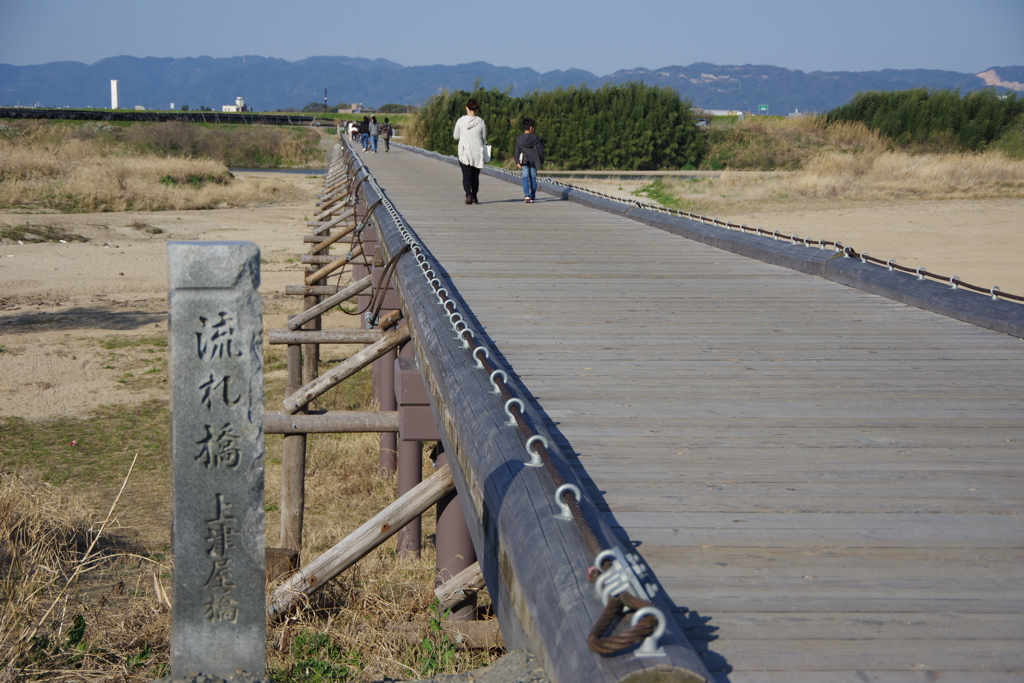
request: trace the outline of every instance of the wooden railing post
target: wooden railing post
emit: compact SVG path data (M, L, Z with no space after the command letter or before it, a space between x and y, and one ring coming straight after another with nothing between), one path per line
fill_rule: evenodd
M398 410L394 388L394 363L398 353L397 347L373 362L373 367L376 395L380 411L393 411ZM397 435L393 433L381 433L379 440L379 468L382 476L395 471L398 463L397 456L398 448ZM403 492L400 487L399 496Z
M304 508L304 487L307 434L288 434L283 437L281 492L281 515L279 544L283 548L301 551ZM301 344L288 344L287 351L288 385L286 391L289 396L300 389L302 384Z

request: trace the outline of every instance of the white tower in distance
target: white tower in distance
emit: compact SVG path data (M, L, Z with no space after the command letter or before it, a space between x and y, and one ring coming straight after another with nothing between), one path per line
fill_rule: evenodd
M110 80L111 92L111 109L115 110L119 108L119 80Z

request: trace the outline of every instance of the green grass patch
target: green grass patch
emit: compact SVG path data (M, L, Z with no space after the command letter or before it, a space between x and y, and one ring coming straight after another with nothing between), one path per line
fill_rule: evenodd
M652 200L657 202L664 206L672 208L680 208L680 201L670 190L662 178L657 178L654 182L633 193L636 196Z
M281 683L323 683L348 680L361 669L361 657L359 653L346 653L337 644L329 634L303 630L295 636L291 646L289 662L284 666L271 669L272 679Z
M168 472L170 446L168 405L166 401L150 401L141 404L104 406L88 417L35 421L18 417L0 418L0 432L5 436L0 441L0 469L7 470L35 469L46 482L57 485L72 483L77 490L99 489L110 491L119 485L127 467L135 453L140 454L136 469Z
M229 177L225 176L193 174L188 174L180 176L176 176L168 174L161 177L160 182L165 185L172 186L189 185L196 189L198 189L209 183L225 184L229 181Z
M58 242L88 242L88 239L80 235L70 233L61 227L45 225L33 225L29 222L12 226L0 227L0 239L33 243Z

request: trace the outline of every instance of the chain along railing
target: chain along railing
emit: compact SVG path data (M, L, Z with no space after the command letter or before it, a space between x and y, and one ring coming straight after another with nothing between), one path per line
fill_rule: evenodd
M465 361L486 374L509 420L507 425L517 427L525 438L526 466L545 469L556 487L555 501L561 512L556 518L575 523L594 557L594 564L585 570L605 608L587 638L589 649L604 655L614 654L639 642L637 657L664 656L658 642L666 627L666 618L663 612L651 602L659 589L648 569L641 561L639 555L627 553L607 541L589 520L580 504L581 491L577 485L567 482L552 453L554 447L540 431L526 412L524 398L516 397L508 382L508 373L495 362L491 349L480 341L435 268L430 262L428 253L372 175L368 173L366 180L381 199L379 206L390 215L406 245L391 256L386 268L390 271L396 261L408 252L415 259L442 312L446 316L455 336L465 350ZM614 631L627 614L630 618L630 626Z
M728 230L738 231L776 240L783 240L795 244L801 244L807 247L830 248L843 253L844 258L858 258L864 263L870 263L886 267L890 271L897 271L914 275L920 280L928 279L949 284L952 290L963 289L987 295L994 301L1005 300L1024 304L1024 296L1003 292L998 286L984 287L965 282L958 276L941 275L930 271L923 267L913 268L897 264L895 259L882 259L870 256L868 252L860 252L837 241L806 238L802 238L794 234L788 235L775 230L769 231L762 227L752 227L699 214L615 196L541 175L539 179L549 184L588 194L627 205L666 214L678 216ZM521 173L499 167L491 166L492 170L503 173L515 178L521 178ZM446 155L437 155L453 159Z

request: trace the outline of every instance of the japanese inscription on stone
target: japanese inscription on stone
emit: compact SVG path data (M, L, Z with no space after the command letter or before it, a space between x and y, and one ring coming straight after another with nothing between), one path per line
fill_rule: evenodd
M259 294L259 250L254 244L241 242L172 242L168 244L171 319L172 445L174 496L173 546L175 559L174 602L172 620L172 676L194 673L227 676L240 669L261 675L265 672L264 649L265 628L264 567L262 323Z

